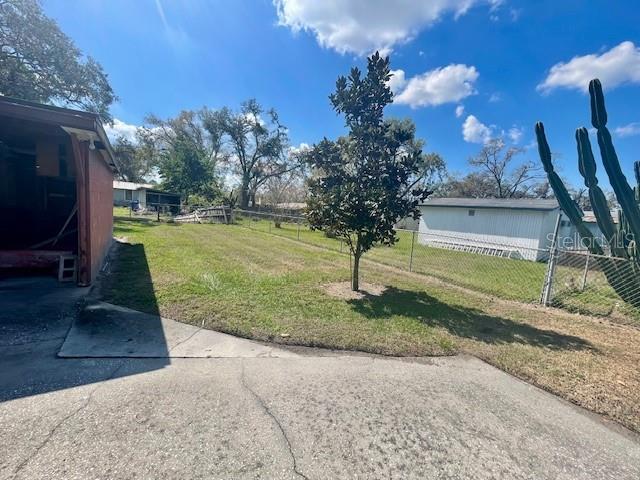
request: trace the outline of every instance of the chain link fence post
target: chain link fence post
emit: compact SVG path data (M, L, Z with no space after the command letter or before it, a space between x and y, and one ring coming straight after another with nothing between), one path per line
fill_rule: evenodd
M587 285L587 278L589 269L590 257L590 253L591 252L587 251L585 261L585 265L582 278L581 287L581 291L584 291Z
M298 220L297 223L297 239L299 242L300 238L300 220Z
M413 262L414 250L415 240L416 234L415 230L413 231L412 232L412 236L410 253L409 264L409 272L412 272L412 266Z
M550 249L550 254L548 262L548 266L543 287L541 298L541 302L545 307L550 305L552 294L552 289L557 259L557 241L562 215L560 212L557 217Z

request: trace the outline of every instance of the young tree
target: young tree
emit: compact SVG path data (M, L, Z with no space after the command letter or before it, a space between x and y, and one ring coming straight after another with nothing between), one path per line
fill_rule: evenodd
M298 167L298 165L288 153L288 141L287 130L280 122L275 109L265 111L256 100L252 99L243 103L239 112L234 112L227 108L207 113L204 123L205 128L214 136L218 136L222 145L227 148L225 159L240 179L239 200L240 208L247 208L250 202L255 202L255 195L268 179L279 176Z
M433 152L425 154L421 152L425 143L422 139L415 138L416 130L415 123L410 118L400 119L392 118L384 121L387 129L387 137L391 142L399 141L401 144L397 150L395 155L400 155L415 154L419 156L416 173L411 176L411 188L418 186L422 189L431 192L437 189L446 174L446 165L444 159L437 153Z
M307 217L312 228L328 231L345 241L353 255L352 290L359 290L359 267L361 256L376 243L391 245L397 241L394 225L397 220L408 216L419 217L418 204L428 193L418 186L415 178L419 174L422 158L421 151L407 147L414 139L414 131L400 125L393 129L383 118L384 107L392 102L393 95L388 85L391 76L388 57L383 59L377 52L368 59L367 75L363 77L359 69L353 68L348 78L341 76L336 83L336 91L329 97L335 112L343 114L350 134L335 141L325 139L304 155L312 170L307 203Z
M53 102L65 104L100 114L105 120L110 121L109 106L117 99L100 64L90 57L84 57L81 51L74 45L73 41L62 32L56 22L45 15L38 0L0 0L0 94L43 103Z

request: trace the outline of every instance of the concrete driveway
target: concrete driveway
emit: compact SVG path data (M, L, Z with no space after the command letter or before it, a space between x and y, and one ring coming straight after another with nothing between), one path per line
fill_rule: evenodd
M48 282L0 282L0 478L63 478L67 479L148 478L178 479L197 478L286 478L573 479L640 479L640 443L636 435L514 378L474 358L396 359L303 349L287 350L238 339L158 319L135 317L132 325L118 325L119 312L101 304L77 320L67 336L76 314L74 304L85 292ZM158 329L151 344L145 342L142 325L155 321ZM111 337L90 316L98 315L100 322L113 322ZM102 358L58 358L60 349L71 357L83 352ZM117 349L131 356L148 358L104 358Z

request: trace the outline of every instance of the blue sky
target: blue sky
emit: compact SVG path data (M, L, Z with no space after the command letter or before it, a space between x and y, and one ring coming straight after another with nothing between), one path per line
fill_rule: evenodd
M266 107L276 107L283 123L289 127L292 145L315 143L324 136L335 137L344 132L342 118L335 115L327 101L338 75L347 73L352 66L366 66L365 55L378 48L390 54L392 68L398 71L394 81L397 103L387 109L388 116L409 117L415 121L419 136L428 142L425 151L436 151L444 157L450 171L465 172L468 157L478 151L486 139L500 135L528 149L522 159L537 160L537 151L532 146L534 122L543 120L562 175L579 184L573 139L575 128L589 124L588 96L583 92L589 79L598 75L605 85L610 127L627 176L632 176L632 163L640 158L640 3L635 1L539 0L400 0L395 2L380 0L319 1L315 0L182 0L43 0L44 8L83 51L95 57L104 67L120 100L112 109L118 131L129 133L150 112L165 118L185 109L228 106L236 109L243 100L254 97Z

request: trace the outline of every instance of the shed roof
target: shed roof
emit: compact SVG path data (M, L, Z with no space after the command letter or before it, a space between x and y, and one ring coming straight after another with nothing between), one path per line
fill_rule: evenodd
M155 185L149 184L139 183L123 181L113 180L113 188L116 189L129 190L152 189Z
M0 116L44 124L59 126L68 132L83 131L94 132L97 139L95 146L105 152L103 158L112 170L117 170L117 165L115 161L115 155L98 114L32 102L13 98L0 95Z
M421 204L421 206L430 207L444 207L477 208L508 209L533 210L540 210L547 211L554 210L559 208L557 201L553 199L521 199L471 198L432 198Z

